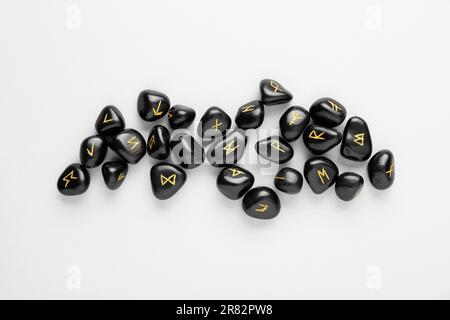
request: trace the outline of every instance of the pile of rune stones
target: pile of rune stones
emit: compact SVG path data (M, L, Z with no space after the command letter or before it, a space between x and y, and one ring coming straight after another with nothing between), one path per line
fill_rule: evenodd
M146 141L138 131L126 128L123 114L115 106L107 106L101 111L95 124L97 135L89 136L80 145L80 162L69 165L57 180L57 188L64 195L70 196L83 194L89 188L90 178L88 170L102 165L102 173L106 186L112 190L119 188L126 178L129 164L136 164L147 154L156 160L165 160L151 167L150 177L153 194L157 199L164 200L173 196L185 184L187 176L184 169L194 169L203 163L205 157L212 166L222 168L217 178L217 187L222 194L232 200L242 199L243 210L251 217L262 219L272 219L280 212L280 199L272 188L261 186L253 188L254 178L252 173L236 164L244 153L247 142L246 130L260 127L264 119L264 108L289 103L293 95L277 81L265 79L260 82L261 99L246 103L238 109L235 120L238 129L230 129L233 121L221 108L214 106L207 109L200 121L197 132L203 143L197 142L195 138L184 130L193 123L196 113L194 109L181 105L171 106L168 96L155 90L144 90L138 95L137 109L141 119L150 122L158 121L166 115L173 134L164 125L155 125L151 130ZM279 121L281 136L271 136L256 143L255 148L259 156L279 164L287 163L294 155L290 143L302 137L305 146L313 156L304 163L303 174L313 193L321 194L334 184L337 196L344 201L350 201L358 195L364 184L364 180L359 174L352 172L339 173L338 166L322 155L341 143L340 152L343 157L352 161L362 162L368 160L372 154L372 141L367 123L360 117L349 117L343 133L334 129L346 119L347 111L342 104L331 98L321 98L312 104L309 111L299 106L291 106L284 112ZM391 151L385 149L374 154L367 165L370 182L376 189L383 190L392 186L395 176L394 157ZM280 191L289 194L298 194L302 189L303 175L292 167L282 167L274 177L274 186ZM118 155L115 161L104 162L108 147Z

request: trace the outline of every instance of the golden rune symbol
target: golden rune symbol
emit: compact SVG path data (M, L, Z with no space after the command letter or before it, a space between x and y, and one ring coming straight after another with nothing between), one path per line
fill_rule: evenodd
M242 174L245 175L244 172L243 172L239 170L234 168L231 168L227 170L232 171L232 177L238 176Z
M273 89L275 93L279 92L283 92L282 89L281 89L279 84L274 81L271 80L270 83L270 85Z
M121 172L117 178L117 181L119 181L123 180L126 176Z
M322 170L317 170L317 173L323 185L324 183L325 185L324 176L327 180L331 180L330 179L325 168L320 169Z
M339 112L343 110L337 105L337 104L332 101L328 100L328 102L329 102L331 106L334 111Z
M296 123L295 122L296 120L300 120L305 119L301 116L300 116L299 112L295 111L294 111L292 115L293 115L292 119L289 123L289 126L291 126Z
M175 186L176 182L176 175L175 173L167 177L162 174L160 176L161 185L164 186L168 181L171 185Z
M132 145L131 150L133 150L141 143L138 141L134 141L136 140L136 136L134 136L128 140L127 143L131 145Z
M94 149L95 145L96 144L92 143L91 146L90 150L88 147L86 150L90 157L93 157L94 153Z
M278 140L274 140L271 144L271 146L275 149L279 150L281 152L285 153L286 151L282 149L280 144Z
M364 146L364 136L365 134L364 133L360 133L353 136L355 137L354 142L359 145L362 146Z
M156 143L156 139L154 134L153 134L150 139L149 142L149 148L152 149L152 148Z
M235 146L233 145L237 142L233 141L231 142L224 147L224 148L222 149L226 151L226 155L227 155L235 150L239 147L239 145L235 145Z
M219 127L223 126L222 125L221 121L220 123L218 119L215 119L215 124L211 127L214 129L219 130Z
M324 136L323 138L324 132L320 132L320 134L317 134L316 130L312 130L309 135L308 137L315 140L325 140Z
M394 163L393 162L390 166L390 168L387 172L386 170L386 173L389 177L390 178L392 177L392 173L394 173L395 167Z
M68 185L71 180L75 180L79 179L74 175L74 170L72 170L69 174L64 177L63 180L65 183L64 189L65 187L66 189Z
M265 204L259 204L259 208L255 209L255 211L262 213L263 213L269 209L269 206Z
M245 106L241 108L242 112L245 113L249 112L254 111L254 105L247 105L249 106Z
M106 113L103 121L103 124L105 124L114 120L112 118L111 116L108 120L108 113Z
M280 176L276 176L275 179L278 180L284 180L287 178Z
M156 108L152 108L153 114L156 116L160 116L162 113L162 111L160 111L160 108L162 100L161 99L158 103L156 110L154 109Z

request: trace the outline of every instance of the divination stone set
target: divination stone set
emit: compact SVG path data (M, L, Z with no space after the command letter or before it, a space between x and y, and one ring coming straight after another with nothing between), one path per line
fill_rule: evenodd
M186 170L197 168L207 159L211 165L220 169L216 183L219 191L227 198L237 200L243 197L242 208L249 216L260 219L271 219L279 214L281 206L279 198L273 189L263 186L252 188L255 180L252 173L236 164L243 155L247 144L246 130L260 127L264 119L264 108L289 103L293 95L277 81L266 79L260 82L261 100L255 100L240 106L235 117L236 129L231 129L232 119L220 108L216 106L208 108L202 117L197 130L201 143L188 133L177 129L186 129L192 124L196 116L195 109L181 105L172 106L167 95L153 90L144 90L138 95L137 112L144 121L155 122L167 115L172 134L164 125L156 125L151 129L147 140L135 129L126 129L124 117L115 106L107 106L101 111L95 124L97 134L83 140L80 147L80 162L69 165L57 180L57 188L64 195L70 196L83 194L89 188L90 178L88 170L100 166L106 186L112 190L119 188L126 178L129 164L137 164L147 153L152 158L163 161L153 166L150 171L151 186L154 196L161 200L169 199L183 187L187 178ZM352 117L347 121L343 134L334 128L345 121L348 112L342 104L331 98L322 98L313 103L309 110L299 106L291 106L281 116L279 123L281 136L272 136L259 141L255 145L256 151L261 157L282 165L292 159L294 152L290 144L302 137L304 145L313 156L304 163L303 175L292 167L282 167L274 177L274 185L277 190L289 194L299 194L303 185L303 176L314 193L321 194L334 185L337 197L345 201L350 201L358 195L364 184L364 180L358 173L348 172L340 174L337 165L322 155L340 144L340 153L344 158L359 162L367 161L372 155L372 141L367 123L361 117ZM376 189L385 190L393 184L395 176L394 156L390 150L381 150L372 156L367 165L368 175L371 183ZM118 156L116 160L103 163L109 147Z

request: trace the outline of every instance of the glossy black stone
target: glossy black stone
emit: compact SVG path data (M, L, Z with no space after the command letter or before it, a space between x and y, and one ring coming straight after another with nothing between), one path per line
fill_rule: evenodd
M342 138L342 134L336 130L317 125L309 125L305 130L303 134L303 140L305 145L310 152L316 155L320 155L325 153L330 150L336 146L341 142Z
M240 129L233 130L229 130L225 137L223 139L217 138L215 142L212 144L208 150L207 155L208 162L213 166L220 167L237 163L244 153L247 141L247 138L244 130Z
M236 200L242 197L253 186L254 182L254 177L251 172L247 170L237 166L229 166L222 169L217 178L216 184L220 192L229 199Z
M337 195L341 200L346 201L350 201L354 199L358 195L362 189L364 184L364 179L358 174L351 172L345 172L338 176L335 185L335 190Z
M321 98L314 102L310 108L309 113L315 124L322 125L328 127L335 127L342 123L345 119L347 113L346 109L342 104L335 100L331 98Z
M174 130L179 129L186 128L190 126L195 119L196 113L194 109L187 106L179 105L174 105L169 109L168 114L168 119L170 127Z
M152 190L154 195L157 199L164 200L171 198L174 194L178 192L185 183L186 181L186 175L185 171L181 168L177 166L171 164L165 163L160 163L155 165L151 168L150 175Z
M98 117L95 124L96 131L102 136L107 137L112 135L117 134L125 129L125 121L123 116L119 109L114 106L109 105L103 108Z
M198 126L198 135L205 141L209 141L214 139L218 137L222 137L231 126L232 121L230 117L219 107L214 106L207 109L203 115Z
M243 199L242 206L245 213L251 217L259 219L271 219L275 217L279 214L281 206L279 198L275 192L271 189L267 187L257 187L252 189L246 193Z
M163 160L169 157L170 153L170 135L169 130L165 127L161 125L155 125L150 131L147 141L147 151L150 156L155 159L159 160Z
M292 106L284 112L279 121L280 129L282 136L289 142L293 141L299 138L302 133L310 121L310 117L308 111L304 108L300 106Z
M306 161L304 167L304 176L311 188L314 193L319 194L323 193L330 187L334 184L339 174L337 166L330 160L324 157L315 157Z
M170 105L170 101L167 95L161 92L153 90L144 90L139 94L137 103L137 107L138 113L143 120L151 122L158 120L163 117L169 111Z
M181 166L186 169L193 169L199 166L204 162L205 154L203 147L190 135L186 133L178 133L173 135L170 143L172 155L171 161L176 164Z
M146 153L146 144L145 140L141 134L137 131L133 129L126 129L120 133L110 138L108 141L110 148L114 151L121 157L130 164L135 164L139 162Z
M108 148L106 139L99 135L91 136L83 140L80 147L80 160L81 164L88 168L94 168L100 165L104 161Z
M283 104L291 101L293 97L291 93L286 89L278 82L274 80L269 79L265 79L261 81L259 86L261 95L261 100L264 105L269 106Z
M287 141L282 138L278 136L271 136L271 137L258 141L255 145L256 152L264 158L276 163L282 164L290 160L293 156L294 152L292 148Z
M102 175L105 183L108 188L112 190L116 190L121 186L125 179L127 175L128 170L128 166L127 162L120 160L113 161L105 162L102 166Z
M274 179L274 184L277 189L288 194L296 194L300 192L302 188L303 184L303 177L300 172L290 167L286 167L279 170Z
M80 164L75 163L68 166L62 173L58 179L57 184L57 188L62 195L70 196L79 195L85 192L88 188L90 184L90 176L86 168Z
M363 119L359 117L351 117L347 122L343 135L343 139L340 151L342 156L350 160L357 161L364 161L370 158L372 151L372 144L371 137L367 123Z
M259 127L263 123L264 117L264 106L261 101L257 100L246 103L240 107L237 112L235 119L236 125L240 128L245 130L250 129L255 129Z
M371 184L377 189L382 190L386 189L391 187L395 179L395 165L394 156L392 152L386 149L384 149L376 153L370 160L368 164L368 173Z

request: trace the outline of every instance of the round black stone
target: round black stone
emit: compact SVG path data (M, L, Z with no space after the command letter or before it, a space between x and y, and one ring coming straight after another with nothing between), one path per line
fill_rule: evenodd
M222 169L217 178L216 184L220 192L229 199L236 200L240 198L253 186L254 182L254 177L251 172L238 166L230 166Z
M335 127L342 123L345 119L347 112L345 107L340 103L334 99L325 97L327 98L321 98L314 102L310 108L309 113L315 124L322 125L328 127Z
M85 167L90 168L94 168L102 164L104 160L107 153L107 142L105 138L99 135L91 136L83 140L80 147L80 161Z
M301 173L295 169L289 167L285 167L280 170L276 175L274 179L274 184L277 189L285 193L290 194L296 194L300 192L302 188L303 182L303 177Z
M245 213L251 217L259 219L271 219L275 217L279 214L281 206L279 198L275 192L271 189L267 187L257 187L252 189L246 193L243 199L242 206Z
M386 189L392 186L395 179L395 165L394 156L392 152L386 149L378 152L371 158L368 164L368 173L371 184L377 189L382 190Z
M167 95L161 92L154 90L144 90L139 94L137 103L137 107L138 113L143 120L151 122L158 120L163 117L168 111L170 107L170 101Z
M75 163L68 166L62 173L58 179L57 184L57 188L60 193L67 196L73 196L83 194L89 188L90 182L90 177L89 173L85 167L80 164Z
M350 201L354 199L358 195L362 189L364 184L364 179L358 174L351 172L345 172L338 176L335 185L335 190L337 195L341 200L346 201Z

